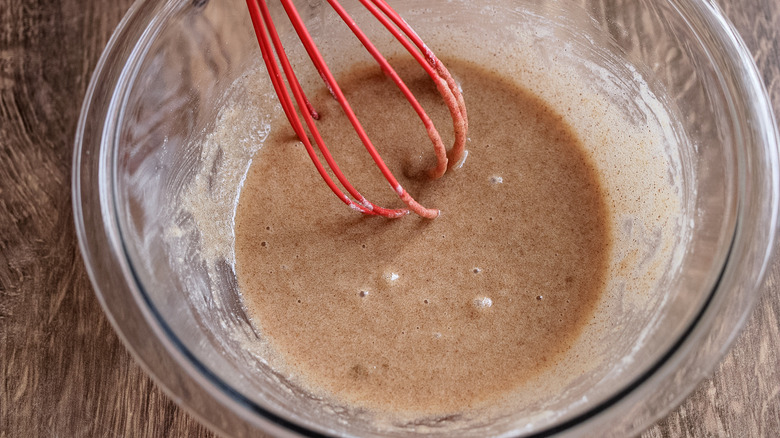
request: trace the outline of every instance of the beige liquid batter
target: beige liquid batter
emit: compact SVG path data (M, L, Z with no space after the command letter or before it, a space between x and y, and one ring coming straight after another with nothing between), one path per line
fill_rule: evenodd
M234 220L237 275L245 303L254 322L285 365L285 371L310 390L359 407L382 412L441 414L476 408L511 394L529 379L558 361L593 317L593 311L606 282L611 243L607 206L597 172L574 132L545 102L504 78L463 61L447 60L448 66L462 86L470 120L468 156L462 167L433 182L423 174L433 163L433 152L421 122L389 79L381 75L376 67L357 69L339 81L381 155L404 187L423 205L443 210L439 219L427 220L412 216L396 220L362 216L341 203L325 185L284 119L278 118L249 171ZM363 148L333 99L325 91L311 99L323 117L317 124L341 168L357 189L377 204L387 207L402 206ZM444 136L452 129L446 107L421 68L402 65L401 72Z

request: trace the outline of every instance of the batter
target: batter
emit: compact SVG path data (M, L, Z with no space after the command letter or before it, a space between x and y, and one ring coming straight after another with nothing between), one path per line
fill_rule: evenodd
M314 393L326 394L351 405L381 412L440 414L484 406L507 395L561 358L593 316L593 310L605 286L611 243L607 206L599 177L574 131L543 101L507 79L467 62L449 59L444 62L462 86L470 121L468 156L461 167L432 182L424 173L435 161L422 123L391 81L374 66L356 69L338 80L373 142L402 185L423 205L443 211L439 218L429 221L412 215L396 220L362 216L341 203L324 184L285 119L278 118L249 171L234 220L237 275L245 304L255 324L285 364L285 371ZM378 171L334 101L325 91L310 98L322 117L317 124L342 170L360 191L379 206L399 208L402 204ZM431 82L419 67L401 63L399 70L450 145L451 118Z

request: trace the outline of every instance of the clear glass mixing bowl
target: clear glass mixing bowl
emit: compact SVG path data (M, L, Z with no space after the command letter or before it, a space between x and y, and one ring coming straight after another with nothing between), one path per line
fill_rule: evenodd
M477 436L625 436L638 433L678 404L715 366L735 337L752 308L771 255L778 219L778 135L766 94L748 51L715 4L705 0L460 1L393 1L393 6L425 37L426 29L445 25L511 42L519 27L545 23L547 31L537 37L553 57L563 47L572 47L591 62L607 65L614 59L626 60L675 115L683 169L684 245L677 268L667 273L655 307L614 341L614 354L565 395L555 395L503 418L487 418L459 425L455 419L377 429L368 417L310 396L270 368L247 345L259 336L250 324L239 299L234 270L228 257L215 264L204 261L201 230L176 206L203 166L219 167L219 156L207 160L196 146L213 127L231 84L258 63L259 53L244 2L235 0L151 1L137 0L114 34L95 71L83 106L76 142L73 184L75 218L80 244L96 293L113 325L135 357L175 401L216 430L230 436L250 436L262 431L276 435L412 436L417 434ZM309 1L299 5L315 36L332 32L323 2ZM238 186L219 181L217 169L210 187L238 192ZM251 156L249 152L231 165L247 167ZM640 345L628 362L620 352ZM285 38L291 38L289 26L280 26ZM223 212L215 211L214 222L224 221ZM644 329L649 330L641 343L635 337ZM631 93L631 80L621 84Z

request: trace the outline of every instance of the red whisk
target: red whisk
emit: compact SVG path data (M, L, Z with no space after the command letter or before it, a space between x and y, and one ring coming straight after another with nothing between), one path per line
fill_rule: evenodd
M271 17L265 0L246 0L265 64L282 107L297 136L301 140L320 175L335 194L350 207L365 214L395 218L408 214L410 210L423 217L432 219L439 215L439 210L423 207L401 186L385 164L365 132L327 66L291 0L280 0L307 52L331 93L341 106L365 147L388 182L409 209L389 209L377 206L370 202L351 185L334 161L315 124L319 116L306 97L287 58ZM402 92L422 121L433 144L437 160L437 166L429 171L432 178L439 178L454 164L460 160L464 152L467 130L467 116L462 94L454 80L445 67L404 20L383 0L359 0L405 48L416 60L431 78L449 109L453 122L455 137L454 144L448 154L438 132L432 122L403 81L340 4L335 0L327 1ZM317 155L293 105L278 65L280 63L285 78L317 147L334 175L354 200L341 191L329 175Z

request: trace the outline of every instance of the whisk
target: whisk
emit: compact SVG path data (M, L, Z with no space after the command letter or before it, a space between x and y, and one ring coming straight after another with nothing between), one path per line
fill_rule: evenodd
M265 0L246 0L264 61L276 93L287 118L322 178L330 188L345 204L362 213L393 218L404 216L411 211L423 217L431 219L439 216L440 210L423 207L402 187L384 162L361 125L335 80L291 0L280 1L307 53L331 93L340 105L363 144L387 181L409 209L390 209L375 205L358 192L349 182L334 160L316 126L319 116L304 93L287 57L275 27ZM432 79L449 110L453 123L455 138L452 148L447 152L439 133L426 113L403 81L339 2L335 0L326 0L377 62L386 75L391 78L419 116L434 147L437 163L428 173L433 178L439 178L463 157L468 127L466 110L461 91L448 70L406 22L383 0L359 0L414 58ZM354 200L345 194L332 179L321 162L300 120L284 82L283 75L315 143L326 163L339 182Z

